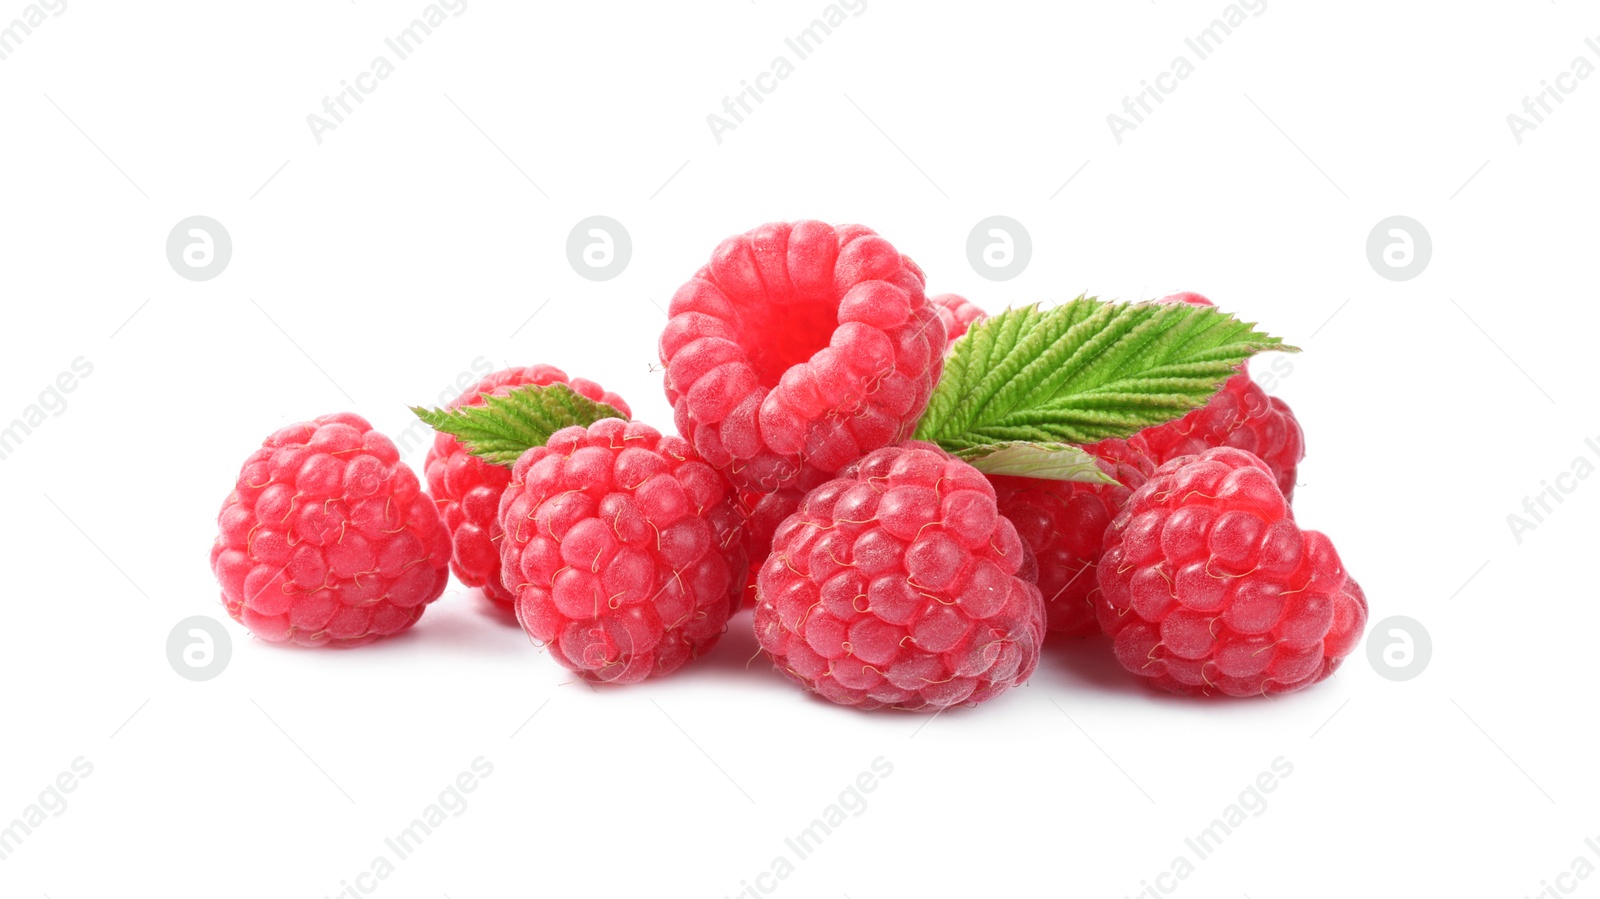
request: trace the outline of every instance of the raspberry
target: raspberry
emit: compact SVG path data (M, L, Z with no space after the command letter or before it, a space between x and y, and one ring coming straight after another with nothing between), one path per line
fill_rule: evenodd
M659 342L667 397L674 407L677 427L706 461L722 469L738 489L768 494L786 486L809 490L870 451L905 439L922 413L942 368L945 338L941 319L925 297L923 272L885 240L863 226L803 222L767 224L721 242L710 261L671 300L669 322Z
M589 682L632 683L672 672L715 645L737 603L746 577L738 517L727 482L679 437L662 435L647 425L606 418L587 427L567 427L519 457L500 503L501 555L505 585L515 594L516 617L531 637L547 646L557 661Z
M929 297L930 301L935 307L946 328L948 345L953 347L956 341L965 334L971 325L987 317L985 312L961 296L947 293Z
M1291 499L1296 485L1297 465L1305 454L1303 431L1288 404L1276 397L1270 397L1250 378L1246 366L1242 365L1240 374L1231 377L1206 405L1190 412L1178 420L1140 431L1160 462L1202 452L1210 447L1229 446L1251 452L1268 465L1286 499ZM1212 302L1197 293L1177 293L1164 298L1158 302L1212 306Z
M1043 601L1036 586L1019 576L1026 552L1012 524L998 514L993 488L980 472L927 443L913 442L875 451L807 495L798 511L780 526L760 576L755 625L758 641L788 677L834 702L864 708L942 709L956 704L983 702L1026 680L1036 666L1044 630Z
M1245 373L1231 377L1205 406L1191 411L1182 418L1140 432L1159 461L1163 462L1216 447L1231 447L1251 452L1267 464L1286 499L1292 499L1296 482L1298 462L1304 457L1304 435L1290 407L1281 399L1267 396Z
M405 630L418 620L424 607L442 594L449 577L450 538L432 501L421 490L417 477L400 459L395 445L360 416L343 412L288 426L271 435L244 463L234 489L222 506L210 560L229 614L265 640L311 646L356 646Z
M1095 605L1102 628L1113 637L1116 656L1127 669L1172 692L1242 696L1283 693L1303 688L1328 677L1359 642L1368 610L1363 592L1348 576L1330 540L1318 531L1301 531L1265 463L1246 451L1225 447L1166 462L1130 499L1105 534L1105 551L1097 571L1101 591Z
M744 519L743 532L747 557L749 561L749 574L741 606L753 608L756 602L758 576L761 568L770 554L773 535L786 518L797 510L806 493L793 488L784 488L775 493L765 494L742 492L739 497L739 506Z
M452 540L451 568L466 587L481 587L486 597L509 610L514 598L501 582L498 544L501 534L498 519L499 500L512 475L508 468L484 461L468 452L453 435L438 432L428 454L425 467L428 486L441 511ZM509 368L490 374L463 392L448 408L483 405L483 394L503 396L514 388L526 385L548 386L553 383L564 383L586 398L606 404L631 417L630 407L618 396L585 379L570 379L562 370L548 365Z
M1000 513L1014 524L1022 541L1038 560L1038 585L1045 599L1048 630L1077 638L1100 633L1091 596L1099 588L1094 569L1100 559L1104 532L1131 495L1153 473L1156 467L1147 445L1136 435L1127 441L1111 439L1083 447L1098 458L1102 470L1119 482L1117 486L1002 476L989 477L995 487Z

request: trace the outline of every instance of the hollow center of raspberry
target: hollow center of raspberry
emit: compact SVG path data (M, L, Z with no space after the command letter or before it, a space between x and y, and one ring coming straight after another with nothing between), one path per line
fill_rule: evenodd
M753 367L761 384L769 388L776 387L784 373L793 366L807 362L815 353L828 346L838 325L838 298L830 298L779 306L765 306L767 313L758 320L746 321L741 341L750 354Z

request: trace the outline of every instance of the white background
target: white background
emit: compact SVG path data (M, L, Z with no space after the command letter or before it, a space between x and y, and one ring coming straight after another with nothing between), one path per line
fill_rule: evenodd
M1600 12L1581 2L1272 4L1247 20L1120 145L1105 122L1225 7L1225 3L899 3L869 0L719 145L705 122L825 7L823 2L472 4L444 23L320 145L305 122L425 6L423 2L70 4L0 60L0 264L4 310L0 426L82 356L94 371L0 466L7 590L0 633L0 827L81 756L94 770L0 865L4 896L335 896L477 757L494 766L467 803L386 879L359 881L383 897L738 895L876 759L893 766L866 803L784 880L761 879L781 896L1023 895L1136 896L1280 756L1294 770L1188 879L1159 881L1183 897L1533 896L1600 838L1594 735L1595 539L1600 479L1586 480L1519 543L1506 520L1600 437L1594 382L1598 76L1586 81L1518 144L1505 119L1600 36ZM1414 681L1381 678L1361 649L1332 681L1280 700L1204 702L1163 697L1132 683L1098 641L1051 647L1032 682L983 707L927 716L858 713L810 699L769 669L742 615L710 658L663 681L613 691L586 688L455 584L407 636L347 653L263 645L225 617L206 560L217 510L246 454L279 425L349 408L397 437L411 424L405 404L433 401L475 362L556 364L624 394L640 419L671 427L654 360L662 306L723 237L771 219L867 223L924 266L931 291L961 291L988 309L1090 293L1133 300L1196 289L1305 349L1272 390L1292 403L1309 437L1296 506L1302 524L1329 532L1370 598L1373 621L1406 614L1432 634L1433 660ZM165 656L168 631L192 614L222 618L233 638L232 663L212 682L180 680ZM213 281L181 280L163 255L168 231L191 214L216 217L233 236L232 263ZM623 275L601 284L577 277L564 252L573 223L599 213L623 222L635 248ZM1364 251L1373 224L1397 213L1423 222L1435 249L1422 276L1399 284L1377 276ZM991 284L965 258L968 230L995 213L1024 223L1035 250L1021 277ZM1559 883L1600 897L1600 877ZM4 0L0 27L26 5Z

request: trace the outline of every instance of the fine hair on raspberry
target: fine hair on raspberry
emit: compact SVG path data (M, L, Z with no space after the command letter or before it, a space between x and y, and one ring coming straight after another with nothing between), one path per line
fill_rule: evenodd
M768 494L739 491L738 508L743 519L743 534L749 566L749 573L742 605L749 607L755 606L759 572L770 554L773 536L780 525L799 508L807 492L790 487Z

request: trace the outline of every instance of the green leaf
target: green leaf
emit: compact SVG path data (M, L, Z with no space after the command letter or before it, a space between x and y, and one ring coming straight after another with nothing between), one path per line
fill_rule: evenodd
M509 467L529 448L545 445L554 433L568 426L587 426L605 418L627 419L626 415L609 405L588 399L564 384L557 383L546 386L527 385L510 390L503 396L484 394L484 404L448 409L410 408L418 417L436 430L456 436L468 451L492 463Z
M1081 297L1048 311L1035 305L1010 310L975 324L955 346L915 435L954 452L980 446L1017 442L1082 444L1113 437L1128 437L1145 427L1168 422L1205 403L1249 355L1266 350L1299 351L1214 307L1148 303L1122 304Z
M1088 483L1117 485L1117 481L1102 471L1095 458L1080 447L1058 443L1013 442L1002 444L977 446L957 451L955 455L971 464L979 471L988 475L1003 475L1048 480L1075 481Z

